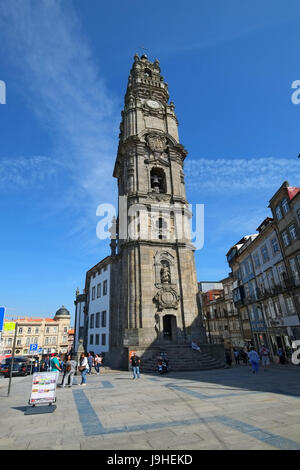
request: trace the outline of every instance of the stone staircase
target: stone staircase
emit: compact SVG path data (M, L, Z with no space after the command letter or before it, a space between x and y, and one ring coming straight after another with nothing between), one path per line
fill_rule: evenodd
M157 371L157 359L160 353L161 352L165 352L169 360L169 371L182 371L205 370L217 369L225 367L225 359L224 362L213 357L205 352L193 350L190 345L174 345L166 344L159 346L151 346L141 357L141 364L140 368L141 372L152 373Z

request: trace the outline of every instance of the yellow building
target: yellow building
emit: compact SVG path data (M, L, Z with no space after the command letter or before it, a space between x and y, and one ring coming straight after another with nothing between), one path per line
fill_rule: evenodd
M35 318L25 317L6 320L5 323L15 322L17 325L16 347L15 352L16 356L30 355L30 344L36 344L40 352L38 354L34 351L34 355L48 354L55 353L67 353L69 344L68 332L70 329L70 313L63 305L56 313L54 318ZM1 353L7 355L12 353L15 331L7 331L3 330L1 344Z

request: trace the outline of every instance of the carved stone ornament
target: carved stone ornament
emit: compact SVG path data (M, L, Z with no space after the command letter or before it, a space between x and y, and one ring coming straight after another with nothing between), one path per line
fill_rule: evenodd
M157 134L148 134L147 137L147 142L149 147L151 151L156 152L163 153L166 148L167 144L166 139L164 136Z
M157 293L154 298L154 299L157 303L158 307L159 310L171 308L177 308L180 297L172 287L162 287Z

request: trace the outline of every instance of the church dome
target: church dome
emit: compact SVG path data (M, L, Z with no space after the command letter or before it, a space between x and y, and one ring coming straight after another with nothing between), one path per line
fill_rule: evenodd
M55 317L70 316L70 313L64 306L63 304L62 307L56 312Z

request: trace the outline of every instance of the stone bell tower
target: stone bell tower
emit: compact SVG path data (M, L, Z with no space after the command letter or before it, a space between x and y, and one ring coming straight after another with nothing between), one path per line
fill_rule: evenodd
M129 77L120 129L118 151L113 176L118 179L119 212L116 224L116 240L112 241L110 340L110 355L112 363L117 364L121 356L126 363L128 349L143 351L155 344L191 344L192 339L204 343L206 338L198 310L197 297L197 282L194 258L194 248L190 241L189 220L191 216L186 199L183 165L187 152L179 142L178 131L178 123L173 102L169 102L168 86L162 77L158 59L151 63L145 54L140 57L136 53Z

